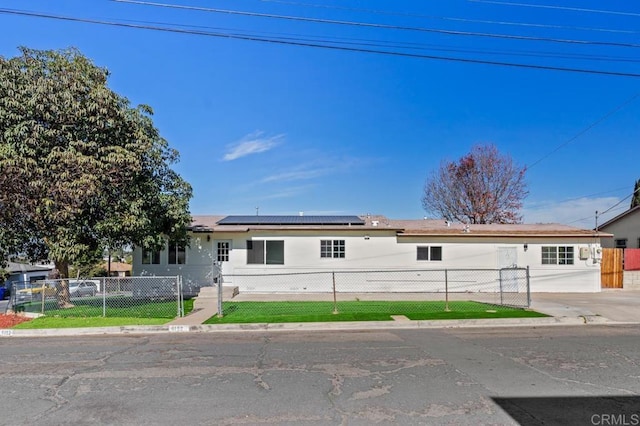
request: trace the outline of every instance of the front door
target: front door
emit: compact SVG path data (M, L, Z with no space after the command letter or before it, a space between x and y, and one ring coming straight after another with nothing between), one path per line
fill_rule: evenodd
M221 273L224 275L228 275L232 273L232 269L230 261L231 252L232 248L232 240L214 240L214 261L217 261L221 268Z

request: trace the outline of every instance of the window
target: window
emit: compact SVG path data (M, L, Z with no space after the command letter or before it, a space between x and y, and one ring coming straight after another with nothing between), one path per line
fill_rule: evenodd
M345 258L345 240L320 240L320 258Z
M442 246L417 246L417 260L422 261L442 261Z
M623 249L627 248L627 239L615 239L615 248L621 248Z
M186 250L184 245L180 245L175 242L169 242L168 264L186 264Z
M247 264L284 264L284 241L278 240L247 240Z
M228 241L218 241L217 244L217 261L220 262L229 262L230 242Z
M160 251L154 250L152 250L142 249L142 264L160 264Z
M542 246L542 265L574 265L574 246Z

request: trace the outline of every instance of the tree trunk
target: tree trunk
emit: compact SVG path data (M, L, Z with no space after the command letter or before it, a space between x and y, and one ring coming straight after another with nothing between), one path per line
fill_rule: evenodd
M63 260L54 260L55 267L55 271L57 276L56 289L57 300L59 308L67 309L68 308L74 307L70 300L68 273L69 266L67 261Z

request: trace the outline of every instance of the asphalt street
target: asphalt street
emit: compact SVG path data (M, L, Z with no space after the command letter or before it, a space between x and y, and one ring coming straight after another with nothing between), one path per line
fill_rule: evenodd
M604 424L603 419L640 420L640 327L633 325L579 325L547 327L416 329L343 331L259 331L204 333L177 333L68 337L15 337L0 339L0 374L3 392L0 402L1 424L61 425L66 424L172 424L227 425L235 424L348 425L392 424L512 425L517 424Z

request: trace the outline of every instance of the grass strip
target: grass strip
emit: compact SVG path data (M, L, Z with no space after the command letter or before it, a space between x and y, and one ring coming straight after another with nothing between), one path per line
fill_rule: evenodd
M322 322L349 321L392 321L391 315L403 315L412 320L467 319L546 317L547 315L529 310L470 301L456 301L448 303L449 311L445 310L445 302L435 301L340 301L335 305L337 313L334 313L334 302L288 302L223 302L223 317L213 317L207 320L204 324L244 323Z
M142 318L120 317L110 317L106 318L102 317L41 317L14 326L12 329L44 329L67 328L101 327L118 326L147 325L161 325L171 321L165 318Z
M46 315L12 327L14 329L39 329L62 328L102 327L117 326L144 325L163 325L176 317L177 309L175 301L169 302L156 302L148 301L127 307L107 307L107 317L102 317L102 306L92 306L91 300L86 300L82 303L78 303L74 300L75 307L67 309L52 309L46 311ZM193 299L184 300L185 315L193 310Z

